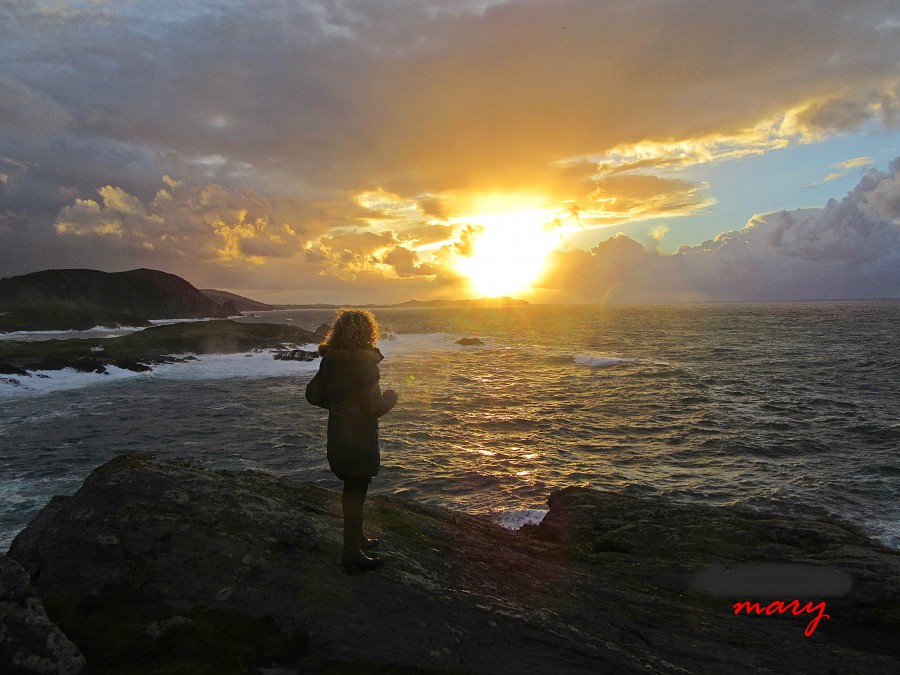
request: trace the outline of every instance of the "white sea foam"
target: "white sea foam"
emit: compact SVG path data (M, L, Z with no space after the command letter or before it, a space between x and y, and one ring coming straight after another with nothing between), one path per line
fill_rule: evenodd
M549 511L545 509L522 509L520 510L514 510L497 512L490 515L489 519L507 529L516 530L527 524L538 525Z
M585 354L574 356L574 363L578 365L593 367L602 367L619 364L620 363L633 362L635 359L627 358L612 357L603 355L597 355Z
M49 331L22 331L7 333L0 333L0 340L31 341L39 341L57 339L98 338L105 338L117 337L133 333L145 329L141 327L124 327L112 328L100 326L85 330Z
M69 369L32 372L30 376L13 375L0 377L0 398L47 394L57 391L75 389L133 379L159 378L173 380L201 380L247 378L256 379L291 375L318 370L318 359L308 362L274 359L274 349L235 354L210 354L194 356L196 360L151 366L152 372L139 373L107 365L107 374L84 373ZM380 341L379 345L386 357L418 352L472 349L455 343L461 336L442 333L392 335L393 339ZM310 351L317 351L317 344L285 346ZM99 336L110 329L94 329ZM179 358L187 355L173 355Z
M153 366L152 371L140 373L111 366L106 366L107 374L84 373L69 369L46 371L35 371L29 376L3 376L0 380L0 397L47 394L52 392L107 384L118 381L154 378L178 380L253 379L286 376L315 371L318 367L318 361L306 362L274 359L274 350L263 350L256 352L229 354L209 354L196 356L193 360ZM305 345L300 348L312 351L316 345Z
M19 331L7 333L0 333L0 340L37 341L55 339L86 338L100 338L117 337L145 330L146 326L122 326L116 327L96 326L85 330L57 330L35 331ZM214 320L209 318L199 319L160 319L148 320L152 325L156 326Z
M206 322L207 321L218 320L213 318L206 317L204 318L192 318L170 319L152 319L148 321L155 326L161 325L165 325L181 323Z

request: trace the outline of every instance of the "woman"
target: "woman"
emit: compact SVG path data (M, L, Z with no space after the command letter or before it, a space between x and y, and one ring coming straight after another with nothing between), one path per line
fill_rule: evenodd
M343 546L342 559L344 570L349 574L359 570L374 569L381 564L380 558L362 552L378 547L378 540L366 538L363 532L363 506L371 478L377 474L380 466L380 453L378 443L378 418L388 412L397 403L397 394L392 390L381 392L379 384L380 372L377 364L384 358L376 346L379 333L377 322L371 313L364 310L340 310L327 336L318 349L322 357L318 373L307 386L306 397L310 403L328 409L327 456L330 468L344 483L342 495L343 523Z

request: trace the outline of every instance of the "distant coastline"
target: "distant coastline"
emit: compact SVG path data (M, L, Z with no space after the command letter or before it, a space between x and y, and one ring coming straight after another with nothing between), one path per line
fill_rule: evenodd
M504 296L502 297L459 300L438 300L426 301L412 300L400 303L386 304L354 304L350 303L336 304L321 303L307 304L282 304L274 305L275 310L320 309L338 309L342 307L352 307L368 309L434 308L445 307L493 307L526 306L531 305L527 301Z
M43 331L89 330L97 326L110 328L133 327L150 327L153 320L226 318L251 313L278 310L317 309L336 309L349 306L377 309L453 307L504 307L529 305L527 301L506 297L454 300L411 301L389 304L269 304L229 292L215 289L198 289L181 277L158 270L142 269L111 273L88 269L55 269L0 279L0 340L3 333Z

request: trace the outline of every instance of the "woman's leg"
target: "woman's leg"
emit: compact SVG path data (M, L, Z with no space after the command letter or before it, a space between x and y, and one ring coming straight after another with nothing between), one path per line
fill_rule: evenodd
M370 480L369 476L360 478L353 478L345 480L342 494L343 524L343 555L345 559L357 556L360 551L359 545L362 538L363 518L363 507Z

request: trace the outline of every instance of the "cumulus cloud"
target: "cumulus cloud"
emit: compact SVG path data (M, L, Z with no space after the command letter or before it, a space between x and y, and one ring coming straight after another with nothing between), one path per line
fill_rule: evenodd
M217 184L189 185L164 176L166 187L160 190L146 203L119 187L107 185L98 190L99 199L77 199L74 204L62 209L56 222L56 233L70 237L93 237L102 240L112 240L112 246L149 251L164 250L175 256L190 257L198 262L213 261L228 263L262 263L265 258L292 256L300 251L304 240L289 224L277 221L276 208L264 197L250 191L236 194Z
M543 283L560 297L597 301L607 299L623 301L801 299L900 297L900 158L896 159L887 173L873 169L866 173L856 187L842 200L832 200L822 208L778 212L756 217L741 229L723 232L715 238L693 246L682 245L673 256L646 250L622 233L601 242L589 251L557 252L552 257Z

